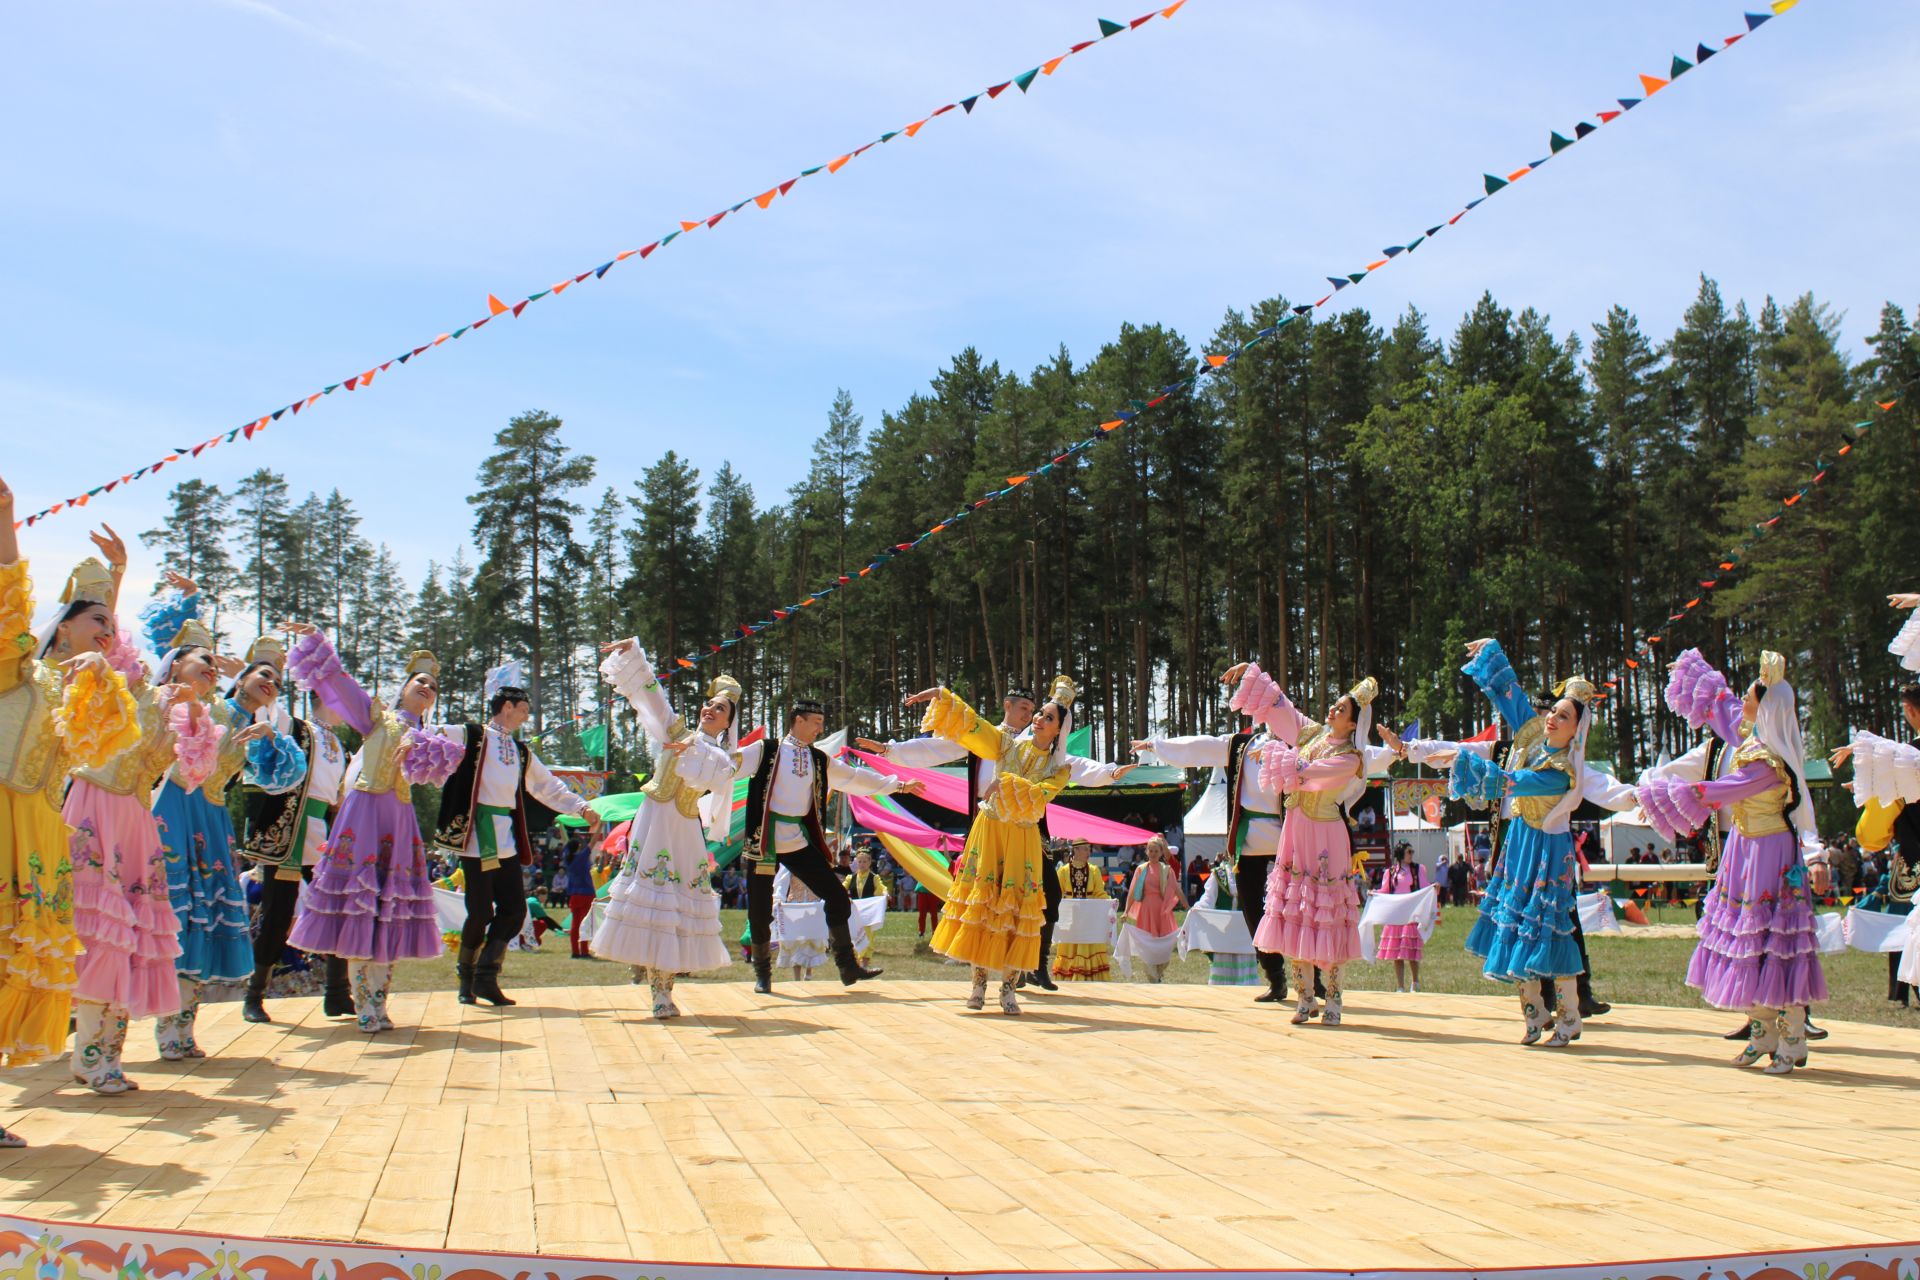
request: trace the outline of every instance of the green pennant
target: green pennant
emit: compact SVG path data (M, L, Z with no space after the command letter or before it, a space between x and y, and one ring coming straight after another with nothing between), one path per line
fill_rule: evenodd
M1496 177L1490 174L1483 174L1486 195L1490 195L1510 184L1507 180Z
M807 176L811 176L821 171L826 166L822 165L804 169L799 176L803 177Z
M1113 22L1102 18L1098 20L1102 39L1107 38L1127 30L1125 24Z
M675 230L662 238L660 242L661 247L665 247L668 244L682 232Z
M1013 78L1014 82L1023 93L1027 91L1039 73L1040 68L1036 67Z
M1693 68L1694 64L1686 61L1676 54L1672 60L1669 79L1676 79Z
M1144 412L1148 406L1144 401L1132 398L1129 402L1132 409L1135 413Z
M879 136L878 141L882 143L888 142L893 136L897 136L899 131L888 131Z
M1573 144L1573 140L1567 139L1556 131L1550 134L1550 153L1556 155L1561 151Z
M529 302L540 299L548 294L551 290L542 290L528 296L526 300Z
M322 394L330 394L334 392L340 384L336 383L324 387ZM458 335L456 332L456 338Z
M1366 277L1366 272L1357 272L1348 274L1349 281L1356 284L1362 282Z
M1406 247L1407 251L1411 252L1419 246L1427 237L1423 235L1411 241Z

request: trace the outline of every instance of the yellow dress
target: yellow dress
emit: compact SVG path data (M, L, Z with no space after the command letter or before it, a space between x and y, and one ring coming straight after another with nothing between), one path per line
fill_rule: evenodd
M1042 883L1042 843L1038 828L1049 801L1066 786L1069 771L1063 763L1056 769L1051 755L980 716L961 699L943 688L929 706L922 728L997 764L998 791L980 806L955 871L953 884L930 944L933 951L991 971L1031 971L1037 967L1045 901Z
M1058 980L1108 981L1111 977L1112 946L1108 943L1066 943L1054 947L1053 977ZM1076 868L1070 861L1056 867L1063 899L1111 899L1102 869L1090 863L1085 868Z
M69 842L72 834L59 809L67 777L77 768L99 766L139 742L138 710L121 674L84 670L64 685L60 667L37 660L30 628L33 608L27 562L0 566L0 1054L9 1066L23 1066L62 1052L67 1037L78 942L73 919L73 874Z

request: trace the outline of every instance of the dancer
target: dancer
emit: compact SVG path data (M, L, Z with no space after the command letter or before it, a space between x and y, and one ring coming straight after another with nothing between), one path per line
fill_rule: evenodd
M522 868L533 860L526 808L529 796L550 809L588 821L589 841L599 834L601 822L586 800L554 776L527 744L514 737L532 714L527 680L520 662L512 660L485 673L485 695L490 718L486 725L471 723L438 726L436 730L462 748L461 761L443 788L433 846L460 858L466 911L456 966L459 1004L473 1005L480 998L497 1007L515 1004L498 985L507 948L528 918Z
M1259 985L1261 978L1254 952L1239 953L1206 952L1210 968L1208 986L1248 986ZM1207 877L1201 898L1195 905L1198 910L1232 911L1236 909L1236 885L1233 873L1224 857L1215 863Z
M930 768L965 760L967 772L968 822L972 824L995 776L996 764L936 735L891 743L856 738L855 745L864 751L885 756L893 763L913 768ZM1030 974L1033 984L1050 991L1057 989L1050 974L1054 932L1060 912L1059 862L1043 817L1039 830L1042 842L1043 889L1045 894L1039 967ZM1138 762L1114 765L1067 753L1070 787L1101 788L1112 786L1138 767ZM1020 683L1009 687L1002 701L1003 716L998 728L1019 736L1031 730L1038 705L1030 688ZM922 912L939 910L938 899L928 894L932 901L923 905ZM1024 988L1030 975L1022 974L1016 985Z
M1382 926L1378 954L1380 959L1393 961L1397 992L1418 992L1420 965L1424 949L1424 942L1418 924L1408 924ZM1392 864L1381 873L1381 892L1389 894L1404 894L1419 890L1419 877L1409 858L1407 846L1403 845L1394 850ZM1409 967L1411 971L1411 986L1408 979Z
M392 706L377 703L345 669L327 637L307 623L288 623L282 628L296 637L287 664L292 679L364 737L361 748L348 770L353 783L336 813L288 944L309 953L348 960L357 1027L366 1035L394 1029L387 1005L394 964L402 959L431 959L444 951L433 906L424 845L411 801L411 784L443 785L460 760L459 746L421 727L438 696L440 665L429 651L414 651L406 665L402 683Z
M1163 836L1155 835L1145 845L1147 861L1136 869L1128 891L1128 906L1118 950L1123 966L1136 954L1143 960L1149 984L1162 984L1178 934L1174 911L1189 906L1171 863L1169 846Z
M1066 786L1071 773L1064 751L1078 689L1066 676L1059 676L1026 735L988 724L961 699L942 686L906 698L906 705L928 704L922 727L996 765L994 778L980 802L930 946L937 952L973 966L968 1009L983 1010L989 973L1000 974L999 1008L1007 1016L1021 1013L1015 993L1018 975L1037 967L1045 904L1040 826L1049 802Z
M1874 909L1897 915L1912 915L1920 879L1920 805L1909 803L1908 796L1920 796L1920 749L1858 730L1849 743L1831 753L1831 764L1836 771L1851 758L1854 766L1853 798L1862 811L1856 827L1856 837L1865 851L1886 853L1887 869L1872 895L1882 903ZM1904 949L1888 953L1888 1002L1908 1007L1914 984L1901 976L1905 953L1915 950L1910 922ZM1920 684L1908 684L1900 690L1901 713L1910 733L1920 734Z
M273 971L285 952L303 887L323 860L330 827L345 796L349 756L334 730L341 717L324 703L315 702L311 720L276 714L282 733L252 743L241 782L243 820L240 853L260 866L260 901L253 946L253 968L242 1003L242 1018L253 1023L271 1023L263 1002ZM266 706L280 714L278 698L284 686L287 656L284 644L275 636L260 636L248 650L246 668L234 683L232 695L242 708L253 713ZM346 960L338 956L325 956L322 1012L325 1017L355 1016Z
M28 564L20 558L14 523L14 494L0 479L0 650L14 656L0 665L0 766L0 951L0 1060L13 1069L59 1054L65 1047L79 942L74 929L73 873L68 830L59 811L60 794L74 768L98 767L139 742L139 711L121 674L107 661L116 636L110 611L101 602L70 603L55 615L75 655L58 665L40 659L31 624L34 610ZM0 1128L0 1147L25 1147L21 1136Z
M1065 943L1056 948L1051 975L1059 981L1110 981L1111 975L1112 945L1107 942L1091 943ZM1091 864L1089 843L1077 840L1072 845L1067 861L1055 868L1061 899L1111 901L1103 870Z
M76 651L75 631L90 622L110 628L110 661L120 671L138 708L140 740L100 767L77 771L61 814L72 831L74 923L84 951L76 965L72 1075L97 1093L114 1096L140 1087L123 1073L122 1056L131 1019L172 1016L180 1009L180 987L176 977L179 926L169 898L166 861L156 820L149 806L154 780L174 767L191 787L203 782L213 769L224 728L216 724L199 697L211 688L211 666L205 667L206 685L150 683L131 642L110 617L116 583L105 567L91 558L76 569L62 598L67 607L42 649L42 659L64 660ZM169 577L175 585L192 586L184 579Z
M1353 880L1353 849L1343 812L1364 794L1367 761L1360 749L1369 732L1377 683L1369 676L1333 702L1322 725L1301 714L1274 681L1263 674L1248 676L1239 668L1228 670L1222 681L1239 684L1235 702L1267 727L1271 739L1261 750L1262 783L1276 794L1284 794L1286 813L1266 891L1265 909L1253 939L1258 950L1289 959L1298 996L1292 1022L1299 1026L1319 1016L1324 1026L1340 1026L1343 1017L1343 966L1360 956L1359 895ZM1315 969L1324 985L1325 1006L1317 1004L1311 984Z
M835 760L813 745L824 729L824 708L819 702L803 699L790 706L786 735L769 750L765 739L743 748L738 772L750 779L746 798L744 858L748 865L748 913L756 993L771 992L770 934L776 869L785 868L823 902L830 952L844 986L881 975L881 970L867 968L856 959L850 926L851 902L847 890L834 873L822 820L832 790L854 795L920 795L924 786Z
M605 917L589 942L593 956L633 966L636 982L644 975L651 989L653 1017L667 1020L681 1015L672 995L676 976L724 968L730 961L720 930L719 897L710 881L713 867L701 821L701 798L717 788L729 803L716 807L715 821L723 826L730 819L731 783L739 763L737 723L742 692L739 683L724 674L711 682L697 715L698 730L692 730L672 710L648 657L631 637L603 647L602 675L636 710L654 756L654 771L642 789L644 801L631 822L625 858L609 889Z
M179 1011L155 1019L156 1041L162 1057L169 1061L206 1057L194 1034L198 1010L206 984L235 984L247 979L253 968L246 897L234 855L235 833L226 803L227 787L245 766L248 749L260 740L277 739L277 748L291 753L299 748L274 729L267 714L251 711L212 692L216 674L237 675L241 664L215 655L213 639L198 615L202 599L189 580L172 579L173 590L160 593L141 613L152 649L163 654L157 673L159 683L184 683L208 701L207 711L224 731L212 768L202 774L175 763L154 799L153 807L163 845L171 904L180 926L178 957Z
M1714 1007L1749 1012L1750 1038L1735 1064L1750 1065L1768 1056L1768 1074L1787 1074L1807 1063L1806 1008L1827 998L1827 985L1818 953L1803 857L1819 843L1807 787L1796 699L1782 654L1762 653L1759 676L1738 699L1740 740L1729 776L1704 783L1661 777L1640 786L1640 803L1662 833L1673 839L1699 829L1714 808L1727 807L1736 829L1726 843L1697 927L1699 939L1685 979ZM1667 690L1667 705L1696 728L1708 723L1724 737L1733 693L1726 679L1694 648L1676 658Z

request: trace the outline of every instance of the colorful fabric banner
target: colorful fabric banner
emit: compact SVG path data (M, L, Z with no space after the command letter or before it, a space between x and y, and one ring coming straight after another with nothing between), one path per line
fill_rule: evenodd
M1155 834L1145 829L1099 817L1053 803L1047 810L1048 831L1055 838L1085 840L1095 844L1114 846L1144 845ZM926 784L921 798L951 812L966 814L969 808L965 778L937 770L913 768L896 764L885 757L851 749L851 754L877 771L908 780L918 780Z
M376 376L479 329L505 314L517 319L533 302L562 296L569 287L604 278L610 269L638 258L642 262L680 237L703 228L710 230L750 203L762 211L789 194L801 180L825 172L831 175L872 149L900 137L914 138L933 120L960 108L969 117L980 99L996 100L1011 86L1026 96L1039 76L1053 76L1068 58L1084 53L1112 36L1135 30L1157 18L1171 19L1187 0L1180 0L1122 24L1100 20L1100 38L1075 43L1068 50L1004 81L931 110L913 122L889 131L830 160L810 167L702 218L677 221L677 226L640 248L621 250L599 265L561 279L510 304L491 292L485 295L487 314L392 357L194 445L175 447L157 460L27 516L15 526L29 525L72 507L83 507L94 497L158 472L163 467L243 437L248 440L289 414L296 415L339 390L351 392L371 386Z

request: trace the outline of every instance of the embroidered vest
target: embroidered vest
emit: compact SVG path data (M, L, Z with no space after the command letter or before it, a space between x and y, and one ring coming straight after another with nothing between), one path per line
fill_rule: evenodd
M471 839L480 772L486 765L486 727L475 723L464 724L466 747L461 761L443 788L433 844L443 850L464 855ZM526 744L513 739L518 761L512 828L517 858L523 865L532 863L532 849L526 814L525 778L531 752Z
M291 735L308 759L308 769L299 787L275 794L249 784L241 785L243 821L239 850L246 857L273 867L283 864L289 855L312 782L316 753L314 727L304 720L294 720Z
M773 852L772 826L773 816L769 803L774 772L783 753L781 744L770 741L764 746L760 763L749 783L746 803L744 856L756 865L756 873L771 875L777 870L776 859L767 855ZM812 844L824 854L828 846L820 816L826 809L829 795L828 758L819 748L810 746L812 803L802 822Z
M159 707L158 693L143 680L129 686L137 705L141 737L138 743L98 768L80 770L75 774L103 790L119 795L140 797L144 803L158 780L166 773L174 761L175 735L168 726L168 714Z

